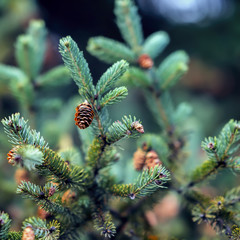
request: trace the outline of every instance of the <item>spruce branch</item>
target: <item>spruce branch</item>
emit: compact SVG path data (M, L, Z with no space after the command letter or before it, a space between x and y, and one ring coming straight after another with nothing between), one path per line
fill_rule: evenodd
M25 73L20 69L16 67L6 65L2 64L0 64L0 77L1 81L8 82L13 80L16 84L16 81L19 82L23 79L27 79L27 77Z
M24 35L20 35L17 40L16 45L16 49L15 53L18 64L20 67L30 79L34 80L39 73L41 69L41 65L42 65L45 52L45 47L46 31L44 22L35 20L36 21L31 21L30 25L26 34Z
M136 57L133 51L125 45L122 43L108 38L102 37L95 37L90 39L88 42L87 50L94 56L103 61L107 63L112 64L123 59L125 59L127 62L132 63L136 62Z
M117 103L123 100L128 95L128 91L126 87L121 87L117 88L113 89L115 90L110 91L101 99L100 104L101 108L103 108L103 107Z
M35 81L35 85L39 87L49 87L63 85L69 83L70 78L70 74L68 69L64 66L58 66L41 75L37 77Z
M9 215L7 213L1 212L0 213L0 239L6 240L10 239L8 237L9 231L11 224L11 219L9 219Z
M111 190L113 194L113 195L118 196L125 197L129 197L130 199L134 199L140 197L142 198L155 192L160 188L163 188L165 183L170 180L170 174L166 169L165 167L161 166L155 166L155 168L147 169L143 170L142 174L140 175L139 176L134 184L114 184Z
M100 211L95 212L93 215L94 222L94 226L97 230L101 232L101 235L105 237L105 238L109 238L113 237L116 233L116 228L113 222L112 223L112 218L110 213L109 212L105 212L105 213L99 210Z
M225 206L233 206L238 203L240 202L240 187L236 187L228 191L225 195Z
M30 182L26 182L24 181L18 186L17 190L17 194L19 194L26 198L30 199L34 201L46 211L53 214L57 216L60 215L60 219L61 221L65 221L72 222L72 223L80 221L81 216L77 209L71 210L67 207L63 206L61 202L59 200L55 199L51 199L51 197L49 194L49 188L50 184L48 184L43 187L41 187L37 185ZM64 216L64 219L61 218Z
M69 70L73 79L86 98L90 103L92 98L94 98L95 89L93 84L92 79L88 65L84 57L82 52L80 52L78 47L75 41L69 36L66 37L61 39L60 42L59 46L59 50L62 56L63 62L64 60L65 65Z
M43 174L48 174L49 178L53 178L55 182L59 183L59 187L62 188L66 188L75 187L81 189L85 188L86 185L90 183L89 180L89 173L85 170L82 168L78 166L69 166L60 156L50 149L46 149L44 152L44 160L43 164L42 164L39 169L41 174L41 167L43 167L46 171L43 172Z
M187 55L184 51L177 51L167 56L169 57L165 58L158 68L156 73L159 80L159 86L161 90L166 90L175 85L187 71L188 69L187 62L188 64L189 59Z
M143 45L142 53L147 53L152 59L156 58L164 49L168 44L170 40L168 35L166 32L162 31L158 31L158 32L153 33L147 37Z
M116 0L115 3L115 7L114 12L116 16L116 22L119 29L123 38L126 42L132 49L135 53L140 53L141 49L141 45L143 42L143 36L142 29L139 16L135 5L132 0Z
M122 118L122 122L118 121L115 122L109 127L106 140L108 144L112 144L116 142L125 137L136 137L140 134L138 133L144 133L144 131L138 131L134 126L135 123L137 123L141 125L140 121L136 121L136 117L133 117L133 119L130 115L129 117L125 116Z
M38 239L45 240L57 240L59 239L60 231L60 223L59 225L58 221L54 220L49 223L46 222L46 220L43 220L39 218L32 217L27 219L23 222L23 229L25 229L27 227L31 226L31 227L34 231L35 235Z
M239 123L231 119L223 128L218 137L211 137L207 138L203 141L201 146L206 152L209 158L209 159L200 166L195 169L192 175L192 181L186 186L191 187L200 182L209 176L215 174L219 169L224 168L232 168L238 170L239 166L238 158L234 158L233 156L239 148L239 142L240 138L239 131Z
M147 75L145 71L141 69L136 67L130 66L127 72L123 75L121 79L121 83L128 85L126 86L135 87L142 87L146 88L151 87L152 83L152 82L151 78Z
M114 64L109 68L107 70L101 77L96 86L97 95L100 96L112 89L115 84L119 79L126 71L128 67L128 63L126 61L122 60L118 62L117 62Z
M28 144L40 147L44 149L45 149L49 146L48 145L43 138L44 137L41 137L39 132L36 132L36 130L31 130L27 123L27 121L25 121L23 117L20 117L20 113L16 113L11 115L8 119L6 118L1 121L4 126L4 128L5 132L10 139L10 142L15 145L19 145Z
M12 231L10 232L9 232L8 236L8 240L22 240L22 232L16 232Z

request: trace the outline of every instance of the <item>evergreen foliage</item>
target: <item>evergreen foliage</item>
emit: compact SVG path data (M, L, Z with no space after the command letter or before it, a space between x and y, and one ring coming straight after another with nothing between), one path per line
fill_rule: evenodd
M153 117L161 130L159 133L147 134L141 137L138 141L138 146L147 159L147 153L152 149L156 151L160 160L163 162L172 173L172 177L170 188L178 193L183 199L192 212L193 217L193 221L202 222L207 222L214 226L217 233L223 233L232 239L238 239L240 235L237 235L239 222L237 219L239 214L234 210L233 206L239 202L238 192L238 188L232 190L227 193L225 197L220 196L212 199L192 188L210 176L214 176L219 173L220 169L230 168L234 171L238 172L239 168L239 159L238 155L239 147L239 122L232 120L226 124L218 137L210 137L205 139L202 143L202 147L207 153L208 159L203 163L190 172L183 169L184 163L184 146L187 141L181 128L182 125L191 112L191 106L186 103L180 103L176 109L172 103L171 94L171 90L179 81L188 69L188 65L189 57L184 51L180 50L173 52L168 56L157 66L153 59L157 58L162 52L169 42L169 38L166 32L159 31L152 34L144 40L139 17L133 1L129 0L115 0L115 8L116 22L125 43L115 43L115 40L109 39L104 43L104 37L94 37L89 40L87 49L93 55L106 63L110 63L119 57L124 55L123 59L128 60L130 64L128 71L123 76L120 82L130 87L136 87L142 90L149 108ZM144 181L141 181L141 175L136 184L126 184L114 185L111 189L115 195L120 196L135 198L136 189L141 189L140 185L144 186ZM147 194L155 191L155 185L150 185L146 189L146 195L143 188L144 202L150 206L156 203L159 198L158 193L152 193L153 198L146 198ZM114 138L123 136L127 129L121 122L115 122L110 128L115 129L115 133ZM121 55L117 52L120 44L126 48L130 48L135 59L129 61L128 53ZM107 47L107 42L111 42L111 54L109 54ZM133 214L138 211L133 207L127 212ZM140 201L138 206L144 208L144 204ZM143 177L149 170L143 170ZM151 179L151 174L143 179ZM140 160L134 159L134 161L142 161L143 157L141 156ZM134 158L138 156L136 151Z
M186 156L184 150L187 141L182 125L191 111L191 107L186 103L180 103L176 109L171 98L171 90L187 71L189 58L183 50L176 51L168 56L157 66L154 61L169 43L169 35L162 31L157 31L144 39L140 19L133 0L115 0L115 8L116 22L125 43L102 37L90 38L87 49L90 53L106 63L112 64L94 85L88 64L77 44L70 36L60 39L59 50L65 65L56 67L40 75L46 48L46 30L42 21L33 21L25 34L17 39L15 54L19 68L0 64L0 77L10 88L14 96L18 99L22 111L29 119L36 100L43 103L37 98L40 88L55 87L67 83L71 76L79 89L80 98L73 98L65 106L59 120L54 119L49 129L55 124L60 136L68 125L74 125L73 121L69 123L69 115L75 118L72 110L79 100L87 101L88 106L94 113L94 119L83 129L78 129L81 142L81 150L56 150L37 131L32 129L26 120L18 112L2 120L5 132L13 146L8 155L9 162L36 176L35 181L41 175L40 183L35 183L34 178L21 182L17 188L17 193L25 198L34 201L42 210L51 215L49 219L30 217L24 221L20 232L10 231L11 221L6 213L0 212L0 239L22 239L25 229L29 228L33 230L36 239L83 239L87 237L97 239L103 238L128 239L130 233L124 228L127 224L137 239L151 239L147 231L143 233L145 229L150 227L145 215L146 209L151 209L168 192L173 192L181 198L183 212L191 212L193 221L199 223L205 222L211 224L218 233L224 234L231 239L239 239L239 213L240 187L232 188L223 196L209 197L195 186L204 182L208 177L217 175L223 169L230 169L238 174L240 168L239 147L239 133L240 125L238 121L230 120L223 128L218 137L208 137L201 143L208 159L191 172L183 169ZM144 128L141 121L134 116L123 116L121 120L111 121L107 106L121 102L128 94L127 86L141 88L149 108L159 128L153 133L144 134ZM121 139L138 137L137 145L142 155L134 153L134 161L144 161L135 183L126 183L113 174L112 167L119 159L117 144ZM62 104L58 99L42 99L46 106ZM81 116L83 121L88 121L90 116ZM141 215L141 219L136 217Z
M116 179L106 169L118 160L119 156L113 144L125 137L137 137L144 132L143 125L133 117L124 116L121 122L117 121L111 124L106 106L114 104L121 101L127 94L127 87L114 87L118 80L126 71L128 67L128 63L123 60L116 63L105 72L97 83L95 88L93 83L87 63L82 54L79 50L76 43L69 36L60 40L60 51L66 66L72 74L74 80L80 89L79 91L83 98L87 99L94 112L94 122L91 126L94 137L88 138L88 148L85 157L85 161L80 163L81 165L76 165L70 160L72 155L64 154L60 155L48 147L48 143L43 138L38 131L31 129L26 120L17 113L9 117L2 120L5 131L10 140L10 142L16 146L12 151L10 156L15 159L17 155L22 160L15 163L27 169L44 176L46 182L44 186L37 185L28 181L22 181L17 189L17 193L36 202L39 206L60 222L54 220L48 223L44 220L33 217L24 221L23 225L23 229L31 226L37 239L78 239L80 233L79 229L82 223L90 220L87 216L91 215L95 228L104 236L110 238L116 234L116 228L108 205L108 201L112 195L117 195L124 196L125 189L121 187ZM149 170L145 170L139 177L129 193L130 195L145 196L156 191L169 180L169 173L163 166ZM46 77L38 78L38 83L46 83L49 76L50 82L54 77L50 71ZM6 228L3 233L8 234L9 229Z

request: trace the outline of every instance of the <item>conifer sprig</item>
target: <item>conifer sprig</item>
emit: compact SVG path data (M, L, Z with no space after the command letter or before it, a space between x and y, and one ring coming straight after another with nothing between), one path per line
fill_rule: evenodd
M128 63L126 61L122 60L118 62L117 62L112 66L109 68L107 70L101 77L96 86L97 95L100 96L112 89L116 82L126 71L128 67Z
M101 235L105 237L105 238L109 238L113 237L116 233L116 228L113 222L112 223L112 218L109 212L107 212L103 213L103 212L99 210L100 211L96 212L93 216L94 222L94 226L99 232L100 230Z
M90 38L87 49L90 53L99 59L107 63L112 64L123 59L125 59L127 62L132 63L136 62L136 56L132 50L124 44L120 42L108 38L102 37L93 37L95 38Z
M58 221L54 220L48 223L46 221L39 218L32 217L27 219L23 222L23 229L24 229L29 226L34 230L35 237L39 238L37 239L48 240L55 240L59 239L60 233L60 223L59 225Z
M131 199L139 198L142 197L147 196L155 192L160 188L163 188L165 183L170 180L170 173L162 166L155 166L155 168L147 169L143 170L142 174L140 175L139 176L134 184L114 184L111 190L114 196L128 197Z
M0 213L0 239L6 240L10 239L8 238L8 234L11 224L11 219L9 219L9 215L7 213L1 212Z
M134 52L139 53L141 50L141 45L143 41L143 37L142 28L140 21L140 16L138 15L136 6L129 0L116 0L115 3L115 7L114 11L116 16L116 20L117 24L122 36L128 45L132 48Z
M113 89L115 90L110 91L101 99L100 104L101 108L103 108L103 107L117 103L123 100L128 95L128 91L126 87L121 87L117 88Z
M62 58L66 66L69 70L73 79L88 101L91 102L91 99L94 98L95 90L92 80L92 79L88 65L84 57L82 52L80 52L78 47L75 41L73 41L71 37L67 36L68 37L63 38L60 40L59 49L62 56Z
M48 148L48 146L47 142L45 142L44 138L40 136L40 133L35 130L31 130L30 127L24 119L23 117L20 117L20 113L16 113L11 115L8 119L6 118L2 120L2 125L3 123L5 132L10 139L9 141L13 144L15 145L19 145L28 144L36 146L43 148Z
M66 188L75 187L81 189L82 189L88 184L92 181L89 180L89 174L81 167L68 165L60 156L50 149L46 149L44 153L44 162L41 167L42 167L49 172L48 173L44 171L43 174L48 174L49 178L50 179L54 179L55 181L56 182L60 184L59 187L62 188Z
M49 185L47 185L43 188L37 185L30 182L26 182L24 181L18 186L17 190L17 194L19 194L26 198L30 199L34 201L46 211L55 215L56 216L61 215L60 220L63 222L68 221L73 223L78 221L81 217L80 213L75 209L75 211L71 211L68 207L63 206L60 202L55 199L53 200L49 194ZM61 219L63 217L64 215L64 219Z
M201 181L211 175L212 175L222 168L231 168L234 170L239 171L239 167L240 168L238 159L234 155L239 148L239 141L240 137L239 130L239 122L232 120L230 120L223 128L218 137L210 137L205 139L202 143L202 147L206 152L209 158L209 159L200 166L195 169L192 175L192 182L187 186L192 186L197 183Z
M106 141L110 144L112 144L116 142L125 137L131 137L133 138L139 136L139 131L136 130L133 125L137 122L140 124L142 123L140 121L136 121L136 117L128 116L130 117L125 116L122 118L122 122L120 121L116 121L110 126L108 130L107 137Z

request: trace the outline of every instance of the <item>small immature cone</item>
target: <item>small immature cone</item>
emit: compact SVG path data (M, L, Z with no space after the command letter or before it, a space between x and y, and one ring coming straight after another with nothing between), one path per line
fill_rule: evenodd
M25 228L23 232L22 240L35 240L35 235L33 230L31 226L29 226Z
M49 197L53 196L56 190L56 189L53 185L49 190L48 195Z
M146 155L145 167L149 169L153 168L157 165L161 165L162 163L159 158L157 153L153 150L149 151Z
M76 107L76 111L74 121L75 121L75 125L77 125L80 129L84 129L88 127L92 123L94 116L94 112L91 105L86 101Z
M139 56L138 61L139 66L144 69L148 69L152 68L153 64L153 61L148 54L143 54Z
M141 171L143 169L145 162L146 157L145 159L146 151L145 153L142 149L138 148L136 152L134 154L133 159L134 167L137 171Z
M76 193L69 189L70 190L68 190L63 194L62 199L62 203L66 205L71 205L71 203L73 203L76 199Z
M12 148L7 155L8 157L7 156L8 163L14 166L20 163L22 160L21 156L18 153L17 155L17 151L19 147L17 146L16 146Z
M135 129L140 133L143 134L144 133L144 129L142 124L137 121L136 121L132 123L131 127Z
M29 173L26 169L22 168L20 168L16 170L15 175L15 180L18 185L23 181L27 181L25 182L29 181Z

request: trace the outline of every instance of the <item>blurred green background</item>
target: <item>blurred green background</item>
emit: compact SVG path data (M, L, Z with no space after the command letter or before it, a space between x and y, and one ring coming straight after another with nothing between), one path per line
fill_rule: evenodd
M136 1L142 20L144 35L146 36L158 30L165 30L170 36L170 43L162 55L157 60L157 64L171 52L182 48L189 54L191 59L188 73L174 89L172 93L175 103L186 101L191 103L193 108L193 114L186 124L189 142L187 147L189 151L188 164L189 170L199 164L204 157L200 149L201 140L206 136L215 135L230 118L239 119L240 89L240 2L236 0L140 0ZM0 63L15 66L16 62L14 55L14 44L18 35L24 33L31 19L43 19L48 30L47 47L42 73L62 63L58 48L59 38L70 34L78 44L88 62L93 78L96 82L109 65L100 62L86 51L87 40L91 37L101 35L121 41L120 34L115 24L113 10L114 0L70 0L66 1L48 0L0 0ZM23 213L19 206L20 197L15 195L16 184L14 180L14 169L7 163L6 156L11 147L3 133L3 129L0 125L0 209L9 213L11 217L21 219L24 215L28 215L35 211L30 208L29 213ZM130 90L129 95L119 106L110 108L111 119L117 120L123 115L131 114L142 120L146 132L155 132L157 127L145 103L142 93L138 90ZM132 168L131 158L136 148L136 142L130 140L121 143L119 150L122 156L121 160L115 170L116 174L127 182L136 177L128 174L128 168ZM16 100L12 97L8 88L0 79L0 118L6 117L19 110ZM48 117L52 119L59 117L58 112L66 111L59 105L53 114L41 118L34 127L38 130L43 130L46 134L45 138L49 141L51 147L58 150L62 146L57 142L51 142L51 126L44 125ZM72 82L65 87L58 87L52 91L41 94L55 95L60 96L64 103L77 94L77 86ZM229 184L234 185L238 184L235 177L227 173L228 178L218 178L212 182L212 186L221 184L221 189L214 189L219 195L227 189ZM66 139L76 145L80 145L76 129L69 131ZM181 224L176 223L176 231L181 232ZM119 171L120 166L125 171ZM28 206L30 202L22 203Z

